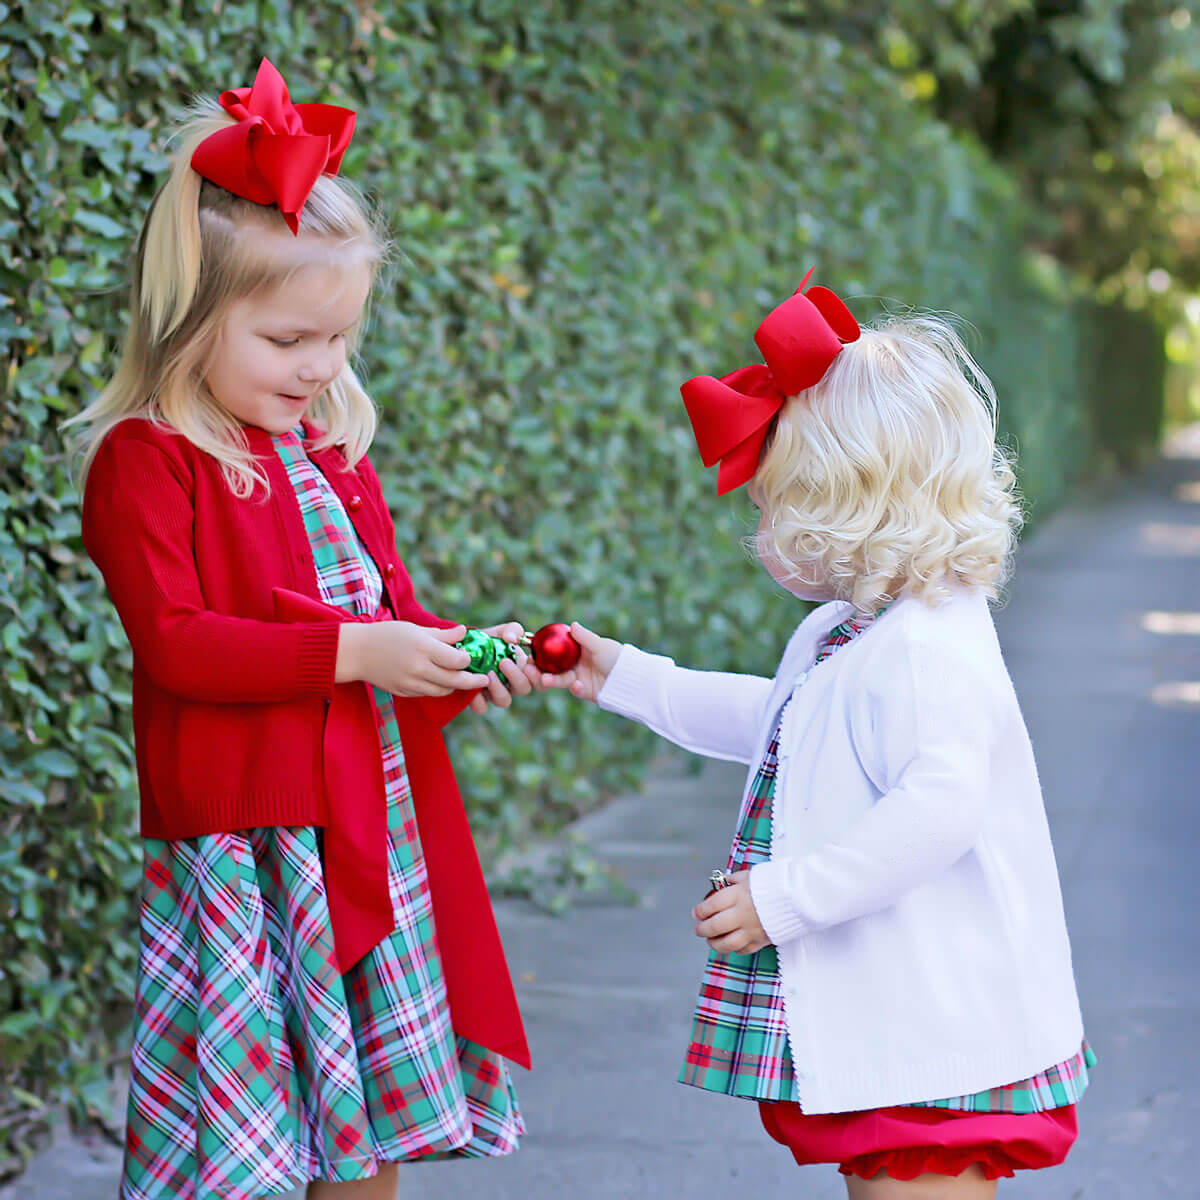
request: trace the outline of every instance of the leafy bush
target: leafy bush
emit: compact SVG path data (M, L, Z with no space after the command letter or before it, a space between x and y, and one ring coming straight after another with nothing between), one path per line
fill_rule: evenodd
M409 565L429 605L474 623L575 617L695 663L765 671L795 615L739 548L750 514L745 500L716 501L714 476L701 470L677 395L683 377L751 362L755 323L813 265L866 316L884 297L958 311L976 326L979 356L1000 382L1007 430L1022 448L1024 485L1040 512L1057 501L1090 459L1093 380L1079 384L1091 317L1033 268L1020 249L1032 216L983 154L898 98L894 76L830 38L778 28L759 8L712 2L472 3L244 3L0 1L0 331L8 369L0 378L0 616L6 679L0 714L0 1088L11 1163L40 1101L68 1098L79 1114L107 1064L120 1058L135 965L139 858L129 722L129 656L123 633L79 544L77 500L56 426L106 382L121 332L130 241L160 176L167 115L193 95L248 83L263 51L281 66L295 94L358 108L360 130L344 168L374 194L390 220L401 262L378 301L363 359L384 419L375 450ZM507 716L462 722L453 747L483 846L488 855L568 819L606 793L636 784L653 742L613 720L553 695ZM1131 389L1153 374L1152 363L1132 363Z

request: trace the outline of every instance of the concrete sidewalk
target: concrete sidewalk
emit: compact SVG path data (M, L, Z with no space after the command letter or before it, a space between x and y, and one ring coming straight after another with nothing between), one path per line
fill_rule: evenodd
M1065 1200L1197 1195L1189 1147L1200 1120L1200 933L1200 635L1200 433L1101 501L1079 505L1053 519L1023 546L1009 603L996 618L1037 751L1063 883L1087 1030L1101 1060L1081 1112L1081 1140L1063 1168L1002 1184L1001 1197ZM828 1200L845 1195L835 1168L794 1169L786 1152L765 1138L753 1104L705 1094L674 1083L704 958L687 916L711 868L724 859L742 780L742 769L716 763L698 775L658 774L642 796L623 798L579 824L580 832L603 860L620 866L641 897L639 906L586 905L559 919L510 901L497 906L533 1047L535 1071L515 1073L530 1131L520 1153L507 1160L429 1164L402 1171L400 1195L408 1200L589 1200L614 1197L713 1197L738 1192ZM120 1156L67 1142L40 1158L21 1181L0 1192L0 1200L99 1200L114 1196Z

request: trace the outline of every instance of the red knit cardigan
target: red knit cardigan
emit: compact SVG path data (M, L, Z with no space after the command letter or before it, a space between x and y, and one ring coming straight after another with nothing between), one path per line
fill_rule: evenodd
M243 433L271 484L245 500L232 495L218 462L173 430L133 417L108 432L86 478L82 518L84 545L102 573L133 649L133 717L143 836L171 840L264 826L324 826L327 884L339 966L343 971L394 928L386 884L386 795L371 691L363 682L334 686L338 630L347 613L322 604L306 530L287 472L265 431L247 425ZM528 1047L482 874L440 728L467 703L470 693L456 693L439 701L394 700L429 880L455 1032L528 1066ZM309 455L334 489L383 577L386 602L395 618L441 628L452 624L421 608L397 551L394 528L376 474L365 456L350 470L338 448Z

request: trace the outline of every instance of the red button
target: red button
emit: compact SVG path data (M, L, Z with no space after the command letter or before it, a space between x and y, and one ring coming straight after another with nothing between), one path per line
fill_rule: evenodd
M348 506L351 511L358 511L362 506L363 502L361 496L355 495L348 500Z
M396 569L394 563L387 563L385 570L385 576L390 580L395 574Z

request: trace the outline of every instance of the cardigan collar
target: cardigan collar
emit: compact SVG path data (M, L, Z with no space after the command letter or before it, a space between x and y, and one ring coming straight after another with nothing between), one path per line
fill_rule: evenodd
M794 632L785 649L775 676L772 702L786 696L813 665L821 640L830 630L853 614L856 609L851 601L836 600L822 604L808 613ZM907 592L903 592L887 606L887 610L878 620L883 620L913 604L922 604L926 602ZM977 589L954 587L950 598L942 603L978 600L984 595Z
M241 427L249 448L256 457L274 454L273 436L270 432L260 427L243 423ZM316 440L323 431L312 421L307 418L301 418L299 422L304 432L305 441ZM318 456L330 453L335 453L342 457L340 448L335 446L316 452Z
M821 639L834 627L853 613L855 607L850 601L834 600L820 605L806 615L791 637L782 657L775 682L786 681L789 690L795 681L793 677L811 665Z

